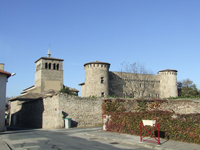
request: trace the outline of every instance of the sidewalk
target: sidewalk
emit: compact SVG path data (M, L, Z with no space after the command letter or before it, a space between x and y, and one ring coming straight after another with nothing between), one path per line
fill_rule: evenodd
M200 150L200 145L196 144L180 142L175 141L171 141L163 139L160 139L161 144L159 147L156 143L152 143L144 141L145 142L140 143L140 136L139 136L124 134L115 133L103 131L96 131L92 132L86 133L86 135L101 139L111 140L114 142L122 143L132 145L142 146L146 148L150 148L158 150ZM155 139L150 139L149 137L149 140L154 140L155 142Z

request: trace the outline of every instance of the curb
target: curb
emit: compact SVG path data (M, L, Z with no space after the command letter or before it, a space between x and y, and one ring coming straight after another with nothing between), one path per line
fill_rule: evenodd
M147 148L158 150L177 150L175 149L171 149L164 147L163 148L161 144L161 146L155 145L149 144L151 143L147 143L141 142L143 143L136 142L122 141L121 141L117 139L108 138L100 136L92 135L94 134L85 133L85 135L101 139L114 141L117 142L125 144L131 145L135 146L134 145Z
M2 142L5 146L5 148L6 146L8 150L13 150L9 144L7 142L3 141Z

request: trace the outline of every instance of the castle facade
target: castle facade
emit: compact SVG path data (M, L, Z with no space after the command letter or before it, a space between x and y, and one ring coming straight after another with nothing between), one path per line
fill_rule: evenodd
M168 69L159 71L158 75L144 74L139 74L120 72L115 72L109 71L110 65L110 64L106 62L102 62L97 61L93 62L89 62L84 64L85 74L85 82L81 83L81 97L86 97L93 96L102 97L115 96L119 97L142 98L163 98L176 97L178 96L177 85L177 70Z

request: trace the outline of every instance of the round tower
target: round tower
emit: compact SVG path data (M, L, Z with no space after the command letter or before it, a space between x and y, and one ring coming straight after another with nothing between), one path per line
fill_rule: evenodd
M92 96L103 97L107 97L109 94L109 70L110 64L105 62L104 62L94 61L96 62L92 62L86 63L84 64L85 74L85 89L84 96L87 97Z
M158 72L158 74L160 77L160 97L163 98L176 97L178 96L177 83L177 70L165 69L167 70L162 70Z

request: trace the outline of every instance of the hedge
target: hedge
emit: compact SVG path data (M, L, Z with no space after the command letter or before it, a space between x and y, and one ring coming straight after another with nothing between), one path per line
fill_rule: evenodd
M112 100L107 100L103 105L103 110L104 114L111 115L111 119L106 122L107 131L113 132L124 133L135 135L140 135L140 123L143 119L148 120L156 120L156 123L158 123L160 127L161 138L162 138L179 141L195 143L200 144L200 114L175 114L174 112L164 111L155 110L151 111L141 111L146 109L141 109L137 112L126 112L126 111L122 104L123 100L117 99L118 100L110 101ZM146 130L143 130L143 134L147 134ZM148 126L147 125L148 130L153 127ZM139 102L144 106L145 106L145 102L143 103ZM154 135L155 137L157 133L155 131Z

